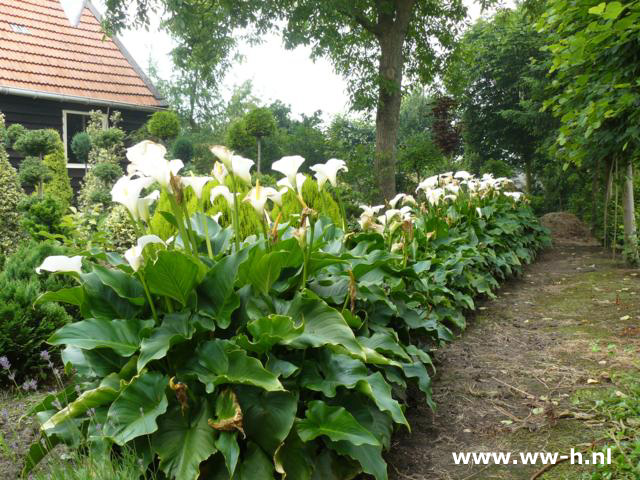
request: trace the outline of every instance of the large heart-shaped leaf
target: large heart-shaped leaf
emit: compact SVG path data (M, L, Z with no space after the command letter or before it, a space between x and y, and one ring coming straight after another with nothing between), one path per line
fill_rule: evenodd
M81 275L84 291L84 299L80 309L84 318L95 318L109 320L114 319L132 319L136 317L141 310L141 306L136 305L127 299L123 298L110 287L102 282L98 275L94 272Z
M161 325L153 330L150 336L142 340L140 355L137 364L138 371L141 371L150 361L164 358L171 346L184 341L190 339L195 332L195 327L192 323L190 314L187 312L175 313L166 315Z
M134 378L121 392L110 407L104 432L106 436L110 438L119 445L123 445L129 441L140 436L154 433L158 429L156 418L166 412L168 403L165 391L168 384L168 378L156 372L144 373Z
M205 314L216 319L216 321L221 328L226 328L229 326L231 314L240 304L238 297L234 293L234 285L238 274L238 270L241 264L246 261L249 253L249 249L243 249L236 253L226 256L214 265L207 273L202 282L198 287L200 313Z
M46 432L52 430L58 425L70 419L80 416L90 409L109 404L117 397L120 391L120 379L116 374L111 374L103 379L98 387L84 392L75 400L58 412L53 415L41 426L41 431Z
M258 291L266 295L268 294L272 286L279 277L282 270L287 264L290 253L285 251L276 251L267 253L256 247L251 253L248 264L243 270L247 282L254 286Z
M266 317L262 317L247 324L247 328L254 339L254 342L249 341L245 335L236 338L236 342L245 349L262 354L268 352L275 344L290 342L299 336L303 331L303 326L295 326L293 320L288 316L272 314Z
M158 420L159 428L157 433L152 438L151 442L160 459L160 469L170 478L189 480L196 480L199 475L199 464L208 458L216 452L215 441L215 433L207 424L208 419L211 415L211 408L205 400L197 413L184 414L178 406L173 408Z
M153 325L153 320L144 321L136 320L113 320L90 319L66 325L53 334L47 341L52 345L66 345L89 350L97 348L108 348L122 356L131 356L138 350L143 336Z
M352 330L338 310L332 308L311 291L306 290L294 299L286 313L299 325L304 325L304 331L300 336L286 343L295 348L318 347L326 345L340 345L356 355L362 355L362 348L358 343Z
M84 302L84 290L82 286L75 286L77 287L65 288L55 291L51 291L44 293L38 297L34 304L40 304L48 302L59 302L79 306Z
M284 442L280 446L274 455L274 459L276 471L282 475L282 480L310 480L314 469L313 460L313 451L310 444L303 443L294 429Z
M200 345L194 358L186 368L184 374L195 374L201 382L205 383L207 392L211 394L217 385L226 384L240 384L257 386L269 391L284 390L276 375L265 369L258 359L248 356L245 351L227 341L217 340L206 342Z
M144 269L144 276L150 290L154 294L172 298L179 302L184 306L187 302L188 298L198 281L198 277L200 268L190 257L177 251L159 251L156 262L149 262Z
M298 422L296 427L298 434L303 441L308 442L320 436L326 436L333 441L347 441L355 445L365 445L381 446L380 441L369 431L362 426L345 408L338 406L331 406L322 401L310 401L307 406L306 417Z
M245 387L237 388L238 397L243 413L243 423L245 431L248 437L260 445L266 452L273 454L289 434L293 425L297 408L298 398L297 394L290 392L266 392L257 388Z
M247 450L242 463L238 469L237 480L274 480L274 468L272 460L253 442L249 442Z
M105 268L99 265L93 265L93 271L100 279L103 283L111 288L121 297L129 300L133 303L140 305L145 304L144 291L143 287L138 279L120 270L114 270Z

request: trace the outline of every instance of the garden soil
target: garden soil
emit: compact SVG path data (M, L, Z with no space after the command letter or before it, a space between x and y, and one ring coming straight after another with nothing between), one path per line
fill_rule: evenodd
M416 397L407 414L413 432L401 431L393 437L391 450L387 456L390 478L394 480L532 480L578 480L593 467L574 466L566 462L540 473L544 465L520 466L454 465L452 452L556 452L567 455L572 447L579 451L603 445L609 425L589 408L598 397L615 390L617 379L626 374L637 374L640 364L640 270L629 269L593 243L585 226L574 217L563 213L544 216L543 221L554 232L554 246L545 251L534 264L526 268L522 277L508 282L495 294L497 298L480 303L476 314L458 340L435 353L436 373L433 386L437 410L432 411Z

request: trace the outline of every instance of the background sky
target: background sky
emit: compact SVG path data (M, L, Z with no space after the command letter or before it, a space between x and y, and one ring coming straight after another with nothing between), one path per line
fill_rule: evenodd
M222 95L227 99L234 87L249 79L253 82L254 94L266 103L278 99L291 106L294 114L305 114L310 115L317 110L322 110L330 117L348 111L348 97L346 91L346 81L334 72L331 63L323 59L313 62L310 58L310 49L301 46L293 50L285 50L279 36L269 34L262 44L252 46L245 44L240 46L239 51L245 60L234 65L224 80ZM159 29L159 19L155 18L149 31L130 31L122 33L120 37L126 47L143 69L147 70L151 59L156 63L160 76L164 78L170 77L171 65L169 54L172 48L172 42L168 35ZM480 6L471 0L465 0L471 21L481 16ZM100 1L97 1L98 8L103 9Z

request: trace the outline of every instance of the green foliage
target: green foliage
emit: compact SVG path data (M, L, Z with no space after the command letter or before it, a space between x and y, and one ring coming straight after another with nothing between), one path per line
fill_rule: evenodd
M118 252L123 252L132 246L135 242L137 238L135 228L131 224L130 217L125 207L121 205L116 205L109 213L104 220L102 227L105 233L111 248Z
M39 195L43 195L44 183L52 180L53 176L51 171L39 157L27 157L21 162L18 174L19 181L24 188L32 189L36 189Z
M176 158L182 160L185 164L190 163L194 156L194 147L193 143L190 138L186 137L178 137L175 141L172 146L172 158Z
M4 145L0 144L0 257L5 257L16 248L21 238L23 238L24 234L20 226L21 219L18 209L18 205L23 198L24 194L20 186L17 173L9 161L8 155L4 147ZM4 117L0 111L0 129L4 129Z
M26 128L22 125L17 123L9 126L6 130L6 148L13 148L18 139L22 136L27 132Z
M255 152L255 139L248 133L244 119L235 119L229 126L226 134L225 143L227 145L233 150L238 152L246 156L253 156L253 152Z
M402 228L391 220L383 233L343 232L328 217L311 214L303 220L290 214L291 225L280 224L273 234L244 236L232 247L232 232L201 213L189 215L190 237L178 237L169 248L159 244L147 247L136 273L118 256L96 251L86 261L77 287L47 294L44 300L66 301L79 308L85 319L62 327L49 338L51 345L64 346L63 359L68 368L75 367L79 392L54 409L46 400L35 408L47 441L82 446L89 435L92 442L101 441L106 451L136 447L144 466L173 480L196 480L200 475L245 480L284 478L309 479L321 474L344 480L365 471L379 480L388 479L382 452L389 448L393 427L409 426L404 413L408 385L415 385L432 407L429 346L453 340L455 329L465 328L464 311L474 309L474 296L491 295L502 279L520 272L523 264L532 261L547 237L527 203L492 190L476 196L462 188L458 197L428 208L421 204L410 212L412 228ZM322 196L308 179L302 190L320 206ZM32 451L24 475L38 462L41 451ZM91 425L97 415L105 429L92 437ZM301 237L300 223L311 226ZM169 223L182 221L166 212ZM207 238L213 249L207 255ZM404 241L399 253L394 246Z
M166 140L177 137L180 132L180 121L178 116L175 112L169 111L158 111L153 114L147 124L147 129L152 136L161 140Z
M21 245L6 261L3 270L0 274L0 350L10 361L19 381L26 376L40 375L44 378L48 374L43 371L44 363L40 358L40 352L46 348L45 340L56 330L72 319L64 308L57 303L49 302L33 304L44 291L61 289L72 284L69 280L49 274L37 275L34 270L47 256L64 254L60 247L47 243L37 243L32 241Z
M18 137L13 145L13 149L24 156L34 156L40 158L55 151L58 147L60 140L58 132L52 129L43 129L41 130L28 130Z
M262 108L256 107L249 111L245 117L244 120L246 132L250 135L259 139L265 137L272 135L276 129L276 125L274 116L269 108Z
M101 112L94 112L86 132L90 138L91 148L88 158L88 163L92 166L83 180L83 184L78 196L78 202L82 212L86 213L98 207L104 213L111 205L111 189L116 180L123 174L119 163L124 159L125 152L124 147L125 132L116 126L106 129L103 128L103 118ZM117 125L119 118L116 111L111 118L111 125Z
M86 163L88 160L89 154L92 148L91 139L87 132L79 132L74 135L71 145L71 149L77 159L81 163Z
M43 196L33 195L26 197L19 203L18 207L22 215L22 227L27 232L36 240L47 238L47 234L64 234L66 229L62 225L62 219L66 210L66 206L60 202L58 198L50 194L44 194Z
M192 166L195 174L200 175L208 175L212 171L214 163L216 159L210 150L209 145L203 144L197 144L194 146L194 150Z
M67 168L67 163L64 152L62 141L58 142L56 150L44 157L43 163L50 171L52 176L51 180L44 185L44 192L51 195L57 199L65 209L70 206L73 196L73 192Z

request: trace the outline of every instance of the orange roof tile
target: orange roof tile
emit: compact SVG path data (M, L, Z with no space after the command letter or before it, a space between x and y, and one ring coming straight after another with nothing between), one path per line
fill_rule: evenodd
M0 0L0 88L5 87L147 107L161 107L165 104L140 69L119 42L104 35L94 7L90 4L83 10L80 22L76 27L71 26L58 0ZM17 33L12 25L27 27L28 33Z

